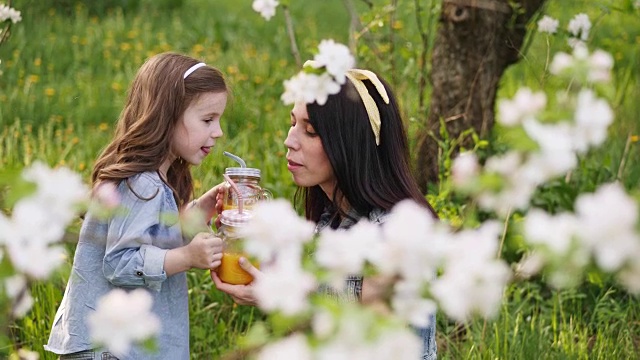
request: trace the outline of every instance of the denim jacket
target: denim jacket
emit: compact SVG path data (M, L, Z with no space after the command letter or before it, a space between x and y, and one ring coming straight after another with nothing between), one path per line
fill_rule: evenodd
M343 292L336 292L336 290L326 286L321 286L319 291L327 293L343 301L360 301L362 290L363 276L352 275L345 278L345 286ZM435 324L435 314L430 316L430 325L424 328L413 328L422 340L423 345L422 360L437 360L437 348L435 338L435 333L436 329ZM351 208L347 213L347 217L343 218L338 228L341 229L347 229L354 225L359 220L364 217ZM389 213L381 209L374 209L369 213L367 217L370 222L376 224L382 224L387 220ZM332 216L331 212L325 211L321 216L316 226L315 233L318 233L331 224Z
M55 316L46 350L59 354L67 354L96 348L89 338L87 318L96 308L98 300L114 288L132 289L145 288L153 298L152 311L161 319L161 328L157 341L157 352L152 353L135 346L125 358L130 359L189 359L189 315L186 273L179 273L168 277L164 270L164 260L167 250L185 245L178 220L178 208L171 189L160 178L157 172L144 172L120 182L117 187L123 211L107 219L98 219L89 212L85 217L80 233L70 277L61 303Z

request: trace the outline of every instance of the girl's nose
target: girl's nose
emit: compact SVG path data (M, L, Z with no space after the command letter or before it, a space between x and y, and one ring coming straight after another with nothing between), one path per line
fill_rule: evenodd
M215 126L211 133L211 137L215 139L220 137L223 136L223 132L219 123L219 121Z

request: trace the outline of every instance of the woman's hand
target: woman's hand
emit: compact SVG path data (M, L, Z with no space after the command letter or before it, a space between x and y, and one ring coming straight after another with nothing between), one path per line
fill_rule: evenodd
M214 271L211 271L211 277L215 284L217 289L231 296L234 301L235 302L240 305L246 305L257 306L257 300L253 293L253 282L263 276L262 272L253 266L245 257L241 257L238 262L241 268L250 274L254 280L247 285L234 285L223 282Z

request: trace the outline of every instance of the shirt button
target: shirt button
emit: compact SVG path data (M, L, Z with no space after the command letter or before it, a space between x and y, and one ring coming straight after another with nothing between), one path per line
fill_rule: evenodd
M138 276L143 276L143 272L139 271L137 271L136 274Z

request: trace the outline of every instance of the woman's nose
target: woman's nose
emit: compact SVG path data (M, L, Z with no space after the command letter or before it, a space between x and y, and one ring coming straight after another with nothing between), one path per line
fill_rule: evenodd
M290 128L290 129L286 138L284 142L284 145L289 149L293 149L295 150L298 146L299 142L295 139L295 135L293 133L293 128Z

